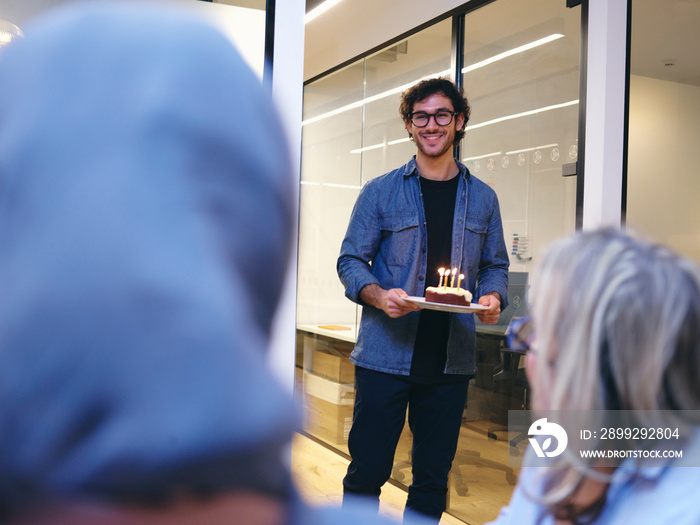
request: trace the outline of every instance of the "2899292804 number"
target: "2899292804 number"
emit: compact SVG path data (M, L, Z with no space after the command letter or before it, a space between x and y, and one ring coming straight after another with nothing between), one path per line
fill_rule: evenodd
M664 428L660 427L656 428L604 428L600 429L600 439L606 440L660 440L679 439L679 432L678 428Z

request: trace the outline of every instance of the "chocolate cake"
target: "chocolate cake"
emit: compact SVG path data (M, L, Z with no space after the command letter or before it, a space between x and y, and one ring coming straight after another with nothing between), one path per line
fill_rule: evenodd
M440 268L438 272L440 276L440 281L438 286L432 286L427 288L425 294L425 300L429 302L446 304L464 306L470 306L472 297L470 292L461 288L461 283L464 278L464 274L460 274L457 282L457 286L453 286L457 272L457 268L449 269Z
M425 294L425 300L428 302L465 306L470 306L472 297L472 294L468 291L461 288L443 287L427 287Z

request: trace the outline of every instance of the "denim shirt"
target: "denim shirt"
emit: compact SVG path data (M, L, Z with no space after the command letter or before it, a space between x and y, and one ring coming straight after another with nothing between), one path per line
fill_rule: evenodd
M426 278L427 256L427 230L417 165L414 158L402 167L369 181L362 189L355 204L337 263L338 273L348 299L364 306L357 341L350 359L354 364L370 369L394 374L409 375L420 312L413 312L393 320L381 310L362 303L359 294L366 285L377 284L383 289L402 288L409 296L423 296ZM494 291L500 293L502 311L507 305L508 259L497 196L489 186L471 175L464 165L457 162L460 177L455 207L450 265L465 275L464 287L473 292L475 302L482 295ZM451 314L445 374L474 374L476 370L475 359L475 323L473 314Z

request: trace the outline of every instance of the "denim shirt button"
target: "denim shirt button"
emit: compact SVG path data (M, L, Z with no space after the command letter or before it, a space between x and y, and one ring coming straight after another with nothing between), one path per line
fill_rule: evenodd
M424 279L424 277L423 276L419 276L418 279L419 281L423 281Z

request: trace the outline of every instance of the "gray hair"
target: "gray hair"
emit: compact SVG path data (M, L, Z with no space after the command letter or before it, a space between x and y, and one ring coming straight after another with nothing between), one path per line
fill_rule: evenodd
M650 426L663 424L696 425L696 421L684 421L682 410L697 410L700 406L700 391L696 376L700 368L700 270L696 264L673 253L665 248L619 230L604 229L588 232L581 232L555 243L548 252L533 279L532 310L537 336L537 359L534 365L533 398L536 405L552 410L586 412L607 410L650 411L640 413L639 423ZM547 474L549 481L545 499L552 505L572 493L584 476L596 477L592 469L578 467L571 457L562 456L558 466Z

